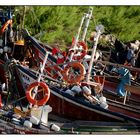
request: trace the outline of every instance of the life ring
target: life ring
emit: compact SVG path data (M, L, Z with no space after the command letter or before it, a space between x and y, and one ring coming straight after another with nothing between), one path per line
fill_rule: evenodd
M35 105L41 106L45 104L46 104L50 97L50 90L48 86L47 87L46 83L42 82L35 82L31 84L30 84L27 89L26 94L26 96L29 102L34 105L37 104ZM45 95L42 99L40 99L38 100L32 97L32 94L35 94L33 93L32 92L35 87L37 87L37 86L42 88L45 92L44 91Z
M82 47L81 55L77 55L78 51L75 55L74 53L73 60L80 60L87 54L88 48L85 42L81 41L79 41L77 45L78 47Z
M7 21L2 27L0 31L1 34L3 34L5 30L9 25L12 26L12 20L11 19Z
M65 67L63 71L62 72L63 77L64 81L65 81L70 84L80 83L80 81L84 79L85 69L83 65L81 63L77 62L74 62ZM71 68L75 68L80 70L80 74L75 77L74 74L72 75L69 73L70 69Z

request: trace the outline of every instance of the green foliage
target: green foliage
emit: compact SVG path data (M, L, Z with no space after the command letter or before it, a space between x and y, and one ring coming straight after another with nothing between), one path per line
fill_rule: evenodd
M140 11L140 7L138 6L114 6L110 7L98 7L94 9L96 10L95 13L96 13L98 17L96 17L98 21L99 24L99 22L101 23L105 26L106 32L111 33L117 36L120 40L125 41L133 40L138 39L138 41L140 37L139 30L140 22L139 24L140 17L139 15ZM98 13L100 14L97 14Z
M64 48L68 45L70 45L72 40L72 37L76 36L80 23L82 17L84 13L88 11L89 6L27 6L25 22L25 27L30 31L32 35L37 37L39 39L44 42L46 42L49 44L57 43ZM139 31L140 27L140 17L139 15L140 11L140 7L138 6L93 6L93 17L95 18L90 21L90 25L88 29L87 38L88 38L91 32L95 30L95 26L99 24L103 24L105 27L105 33L108 34L113 34L118 38L123 41L128 41L138 39L139 41L140 37ZM20 7L16 7L20 9L22 8Z

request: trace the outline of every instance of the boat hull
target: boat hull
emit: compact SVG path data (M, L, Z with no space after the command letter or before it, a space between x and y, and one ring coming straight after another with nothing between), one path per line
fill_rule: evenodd
M50 88L51 92L51 95L49 100L47 104L49 104L53 109L52 113L64 117L74 120L80 120L99 121L109 121L107 122L114 121L127 121L140 122L140 120L135 118L131 118L130 116L126 115L123 114L124 110L123 109L121 113L117 113L117 110L113 111L107 110L102 108L98 105L94 105L89 102L86 100L80 99L66 93L62 90L61 89L54 86L54 87L48 83L47 83ZM22 66L17 66L15 73L16 77L17 86L20 93L20 95L25 96L25 93L27 85L28 85L37 79L37 78L33 72L29 69ZM26 98L24 103L28 100ZM27 78L28 79L28 83L26 83L24 82L27 82ZM25 84L26 84L26 88L25 85Z
M51 96L48 102L49 105L53 108L52 113L56 114L63 117L73 120L80 120L97 121L109 121L107 122L114 121L119 121L119 118L118 118L115 116L110 115L107 113L103 113L102 111L91 108L81 104L75 102L67 98L62 97L64 96L59 95L58 96L56 92L51 90ZM121 121L123 121L124 120L120 120Z

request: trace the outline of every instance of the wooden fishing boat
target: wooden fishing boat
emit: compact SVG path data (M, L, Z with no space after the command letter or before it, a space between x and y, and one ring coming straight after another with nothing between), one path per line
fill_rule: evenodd
M98 105L92 104L87 100L84 98L77 98L65 92L67 90L59 85L57 81L52 84L51 80L46 78L46 81L51 91L51 96L49 100L48 104L52 106L53 110L53 113L58 115L61 116L75 120L76 119L84 120L111 121L130 121L139 123L140 119L139 117L140 112L137 110L133 108L133 112L131 109L127 110L128 109L127 107L123 108L120 106L116 106L115 102L113 107L113 103L111 104L109 104L109 109L104 109L102 108ZM35 72L28 68L20 65L17 65L15 70L17 85L21 95L25 94L26 89L29 84L35 81L36 81L37 77Z
M53 69L54 70L57 78L59 76L58 71L60 72L64 69L63 68L62 66L55 66L50 69L47 67L51 64L52 65L57 63L56 58L51 55L49 52L47 62L45 66L45 71L44 75L40 78L41 81L46 82L50 89L51 93L51 97L48 103L53 109L53 113L63 117L69 118L72 120L79 119L77 120L104 121L111 122L109 121L126 122L131 122L140 123L140 109L129 106L122 107L121 104L119 107L118 103L113 102L109 104L109 108L107 109L102 108L99 104L94 104L90 102L90 101L83 97L76 97L72 95L67 93L66 90L71 87L66 88L61 82L60 82L51 78L52 77L51 73ZM40 73L35 70L39 70L39 65L41 61L42 64L46 53L46 52L51 51L50 47L39 42L34 38L29 35L28 32L24 33L25 47L24 44L19 48L19 44L15 44L13 51L14 49L14 51L12 55L13 58L16 58L16 60L9 57L7 52L7 60L3 59L4 60L0 60L0 75L1 79L0 82L8 84L8 86L12 85L12 89L10 88L7 90L11 90L11 94L15 93L13 96L23 97L25 97L25 94L27 89L30 84L36 81L38 81L39 74ZM25 57L27 57L24 53L20 54L20 52L23 50L19 50L22 49L27 51L28 49L31 56L29 59L31 65L24 65L22 61L23 61ZM37 130L33 130L29 131L27 130L23 130L26 133L39 133L39 131ZM25 106L27 104L25 103L29 104L27 99L23 101ZM21 131L22 131L21 127L17 127L16 130ZM87 82L88 87L91 84ZM10 81L12 83L6 83ZM15 97L14 100L16 99L19 100ZM12 76L12 80L10 79ZM9 96L9 94L6 95ZM44 133L43 130L42 133ZM91 14L92 16L92 11ZM23 57L22 59L20 58ZM2 93L3 95L3 90Z
M103 115L98 115L102 112L96 110L101 110L98 108L100 108L99 106L91 105L90 101L89 104L93 107L95 107L94 110L91 111L91 107L90 109L89 107L86 113L83 114L89 114L91 113L87 113L88 111L93 113L95 115L87 115L86 117L80 114L83 112L84 109L79 109L79 105L77 108L78 102L82 100L80 99L76 99L75 97L71 97L71 96L65 93L65 91L63 91L63 87L61 90L59 86L58 89L55 84L54 88L51 84L49 86L51 89L51 93L52 93L49 103L54 109L54 113L67 117L69 117L75 119L85 119L90 120L95 119L96 113L95 112L101 112L99 113L97 113L98 114L96 119L99 120L104 120L104 119ZM133 117L139 119L139 110L140 109L129 106L126 106L118 105L119 103L111 101L113 102L111 104L110 102L109 112L115 112L113 113L119 112L123 114L126 114L126 116ZM38 49L38 52L42 54L43 57L45 54L45 52L41 46L40 46L34 38L29 37L29 34L27 39L32 40L33 46L36 49ZM53 56L49 55L49 59L54 62L55 65L56 63L55 58ZM72 106L74 108L69 110L68 112L69 105L71 109ZM71 98L73 99L66 98L67 96ZM80 111L81 113L78 113L78 110ZM105 111L109 111L104 109L103 109ZM90 116L94 116L93 118ZM74 101L75 105L73 103ZM88 106L87 103L86 106ZM74 111L71 111L72 109ZM36 55L39 56L41 55ZM25 70L28 71L30 70ZM28 75L27 73L26 76ZM63 107L62 109L60 108ZM86 108L88 107L83 107ZM76 108L78 109L77 111ZM40 49L41 47L42 49ZM19 73L18 75L20 75ZM51 88L52 86L53 88ZM23 68L22 69L23 71ZM101 109L102 110L102 107ZM90 117L87 117L88 116Z
M127 107L117 106L118 103L113 102L108 109L105 109L101 107L97 104L93 104L88 101L87 99L83 98L77 98L71 95L66 93L65 88L60 84L59 86L59 82L47 76L48 72L46 74L42 80L47 83L51 91L51 96L49 101L48 104L52 106L53 110L53 113L65 117L75 120L75 119L86 120L108 121L130 121L139 123L140 121L140 114L139 109L136 109ZM37 73L34 69L33 71L33 66L40 67L37 65L33 65L30 67L24 66L17 63L14 63L15 67L13 70L14 75L16 78L16 82L18 90L20 94L20 95L25 96L26 88L27 90L28 85L37 80ZM25 45L29 46L29 49L33 55L32 58L33 56L34 61L39 62L37 63L43 62L44 57L47 50L46 46L43 46L38 43L36 39L25 33L24 32ZM48 63L50 60L51 64L56 64L56 60L50 53L48 56ZM1 62L1 70L3 74L5 69L3 69L5 62ZM58 69L55 71L61 71L62 67L58 66L59 70ZM53 85L51 81L55 82ZM4 75L2 74L1 76L4 77Z
M102 108L98 105L91 104L88 100L81 98L77 98L65 92L66 89L63 89L58 83L52 84L47 78L47 83L51 91L51 96L48 102L48 104L52 106L53 110L53 113L67 118L73 119L88 120L107 121L126 121L130 120L137 121L139 122L140 118L140 110L135 108L133 108L130 106L126 107L128 106L123 107L120 105L117 106L118 103L115 104L114 102L109 104L109 109L107 110ZM36 80L37 78L35 74L35 73L28 69L21 66L18 66L17 73L18 73L20 82L25 81L24 79L26 75L29 79L31 79L30 81ZM25 85L22 85L24 90L26 91L26 88L27 84L23 84Z
M65 92L65 89L62 88L60 84L59 87L57 81L56 84L51 84L50 80L46 79L48 80L46 81L49 86L51 90L51 96L49 101L48 104L52 106L53 110L53 113L58 115L72 119L89 120L108 121L130 121L139 122L139 113L140 113L138 109L137 110L133 108L128 107L122 108L122 106L115 106L118 104L112 103L113 104L109 104L109 109L107 110L102 108L98 105L91 104L88 100L81 98L77 98L70 95ZM33 82L36 81L37 77L35 71L33 71L30 69L26 67L19 65L18 67L17 65L16 71L15 71L18 89L20 93L20 95L25 96L25 92L28 85ZM5 62L1 61L1 67L3 67L4 63ZM26 102L27 104L27 99Z

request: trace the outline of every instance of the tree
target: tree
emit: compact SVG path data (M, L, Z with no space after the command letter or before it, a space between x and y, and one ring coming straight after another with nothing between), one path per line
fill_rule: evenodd
M71 44L72 38L72 37L76 35L82 17L84 13L88 11L89 6L27 6L26 14L25 19L25 27L30 31L32 35L36 37L42 41L47 43L50 44L58 43L61 48L66 48L66 46ZM90 25L88 30L87 37L88 38L91 32L95 30L95 26L99 24L103 24L105 27L105 34L113 34L119 39L123 41L127 41L139 39L140 37L139 31L140 27L139 19L140 21L140 15L139 17L140 10L139 6L93 6L93 16L94 18L90 21ZM20 9L22 7L16 7Z

